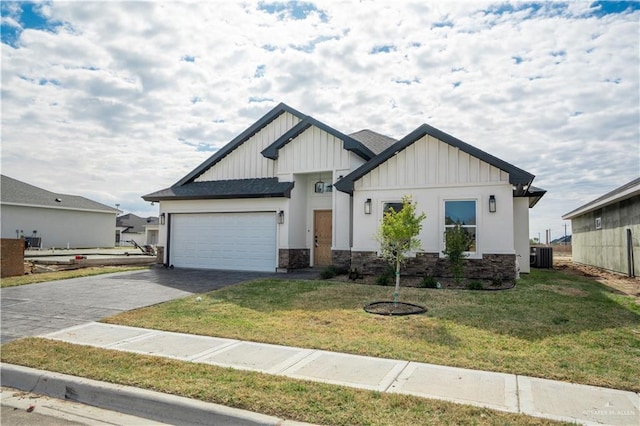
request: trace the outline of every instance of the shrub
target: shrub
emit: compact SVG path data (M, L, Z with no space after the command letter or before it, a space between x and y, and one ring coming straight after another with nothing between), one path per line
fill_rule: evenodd
M467 286L468 289L471 290L482 290L484 289L483 285L480 281L476 280L472 280L474 281L469 282Z
M395 276L395 271L391 268L387 268L384 273L378 277L377 276L376 283L378 285L386 286L390 285L392 280Z
M431 276L426 276L419 284L420 289L421 288L439 288L438 285L439 284L435 278Z
M336 268L333 266L327 266L320 274L321 279L329 279L335 277L337 274Z
M466 252L469 248L472 242L472 237L462 226L458 225L447 230L445 234L446 243L443 253L447 258L449 262L450 269L456 283L461 284L464 272L464 260L468 255Z

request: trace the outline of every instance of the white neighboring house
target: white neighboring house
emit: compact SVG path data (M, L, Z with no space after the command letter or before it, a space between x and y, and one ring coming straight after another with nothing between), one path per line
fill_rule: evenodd
M113 247L115 242L114 234L117 209L80 196L52 192L6 176L2 174L0 198L1 232L2 238L19 238L23 236L29 239L33 248L86 248Z
M571 220L572 236L572 260L577 263L586 264L636 277L640 272L640 177L625 184L562 216L563 220Z
M432 274L443 247L442 243L447 217L464 214L466 228L475 233L476 239L471 256L478 270L503 269L499 272L507 279L515 276L517 255L527 260L519 263L523 272L529 272L529 210L545 192L531 186L534 176L425 124L400 141L366 130L347 135L284 104L280 104L171 187L143 196L145 200L160 203L159 245L164 247L165 264L182 267L271 271L330 265L356 266L367 274L378 267L376 233L385 205L399 202L403 194L412 195L426 216L421 237L424 251L416 254L412 269Z
M157 246L158 238L158 217L151 216L146 218L142 218L133 214L127 214L116 217L116 246L133 246L133 240L140 246L149 245Z

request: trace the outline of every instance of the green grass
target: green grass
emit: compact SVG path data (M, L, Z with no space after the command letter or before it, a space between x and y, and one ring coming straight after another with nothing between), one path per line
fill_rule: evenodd
M133 271L137 270L148 269L148 267L124 266L107 266L103 267L91 267L72 270L41 273L2 278L0 281L0 288L17 286L52 281L105 274L109 273Z
M459 425L548 425L557 423L547 420L412 396L368 391L326 384L296 380L288 378L169 359L95 348L36 338L27 338L2 345L1 361L103 381L149 389L253 411L288 419L319 424L344 425Z
M619 295L595 281L554 271L535 271L522 278L513 290L489 292L402 288L401 300L426 306L428 314L402 317L385 317L368 314L361 309L366 303L390 299L392 290L384 287L325 281L260 280L229 287L204 295L199 303L194 296L121 314L104 321L110 323L295 346L525 375L640 392L640 307L630 298Z

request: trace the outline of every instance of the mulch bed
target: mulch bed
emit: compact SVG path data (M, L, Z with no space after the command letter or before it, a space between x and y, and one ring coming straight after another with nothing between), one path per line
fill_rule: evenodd
M426 312L427 308L417 305L404 302L382 301L371 303L365 306L364 310L369 313L381 315L394 316L407 315L420 314Z

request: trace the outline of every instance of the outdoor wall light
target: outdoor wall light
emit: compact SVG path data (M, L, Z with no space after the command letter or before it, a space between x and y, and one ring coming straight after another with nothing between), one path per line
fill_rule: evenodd
M278 212L277 218L278 224L284 224L284 210L283 212L282 210Z
M490 195L489 200L489 210L491 213L495 213L496 211L496 200L494 195Z
M314 188L314 192L317 193L322 193L324 192L324 188L325 186L323 181L322 180L321 175L319 175L319 180L315 183Z
M368 214L372 214L371 213L372 200L369 198L365 200L364 207L364 213L368 215Z
M165 213L161 213L160 216L160 225L165 225L165 221L166 217Z

